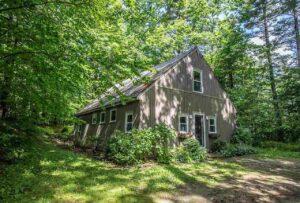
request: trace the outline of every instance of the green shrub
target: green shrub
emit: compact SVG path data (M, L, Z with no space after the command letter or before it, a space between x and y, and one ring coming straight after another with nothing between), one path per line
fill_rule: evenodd
M14 134L8 133L1 133L0 136L0 159L2 159L4 161L13 161L22 157L24 153L24 145L26 142L24 138L21 138L21 137Z
M260 143L259 147L264 148L271 148L276 149L281 151L285 151L300 152L300 141L292 143L286 143L275 141L265 141Z
M154 137L155 135L153 142L154 140L155 145L153 153L157 161L161 163L168 163L172 161L173 156L170 145L170 142L173 141L176 136L176 135L175 131L164 124L158 124L160 125L156 125L152 131L153 131Z
M193 161L192 158L191 158L189 153L183 145L182 145L178 147L177 146L175 153L175 157L177 162L186 163L191 163Z
M243 155L252 154L256 153L256 150L252 147L248 145L244 144L227 144L221 152L221 154L225 157L241 156Z
M129 133L125 133L118 131L116 133L110 140L108 145L107 154L108 158L114 162L118 164L124 165L128 165L137 164L149 159L154 159L162 163L169 163L172 158L172 154L170 148L170 143L175 136L175 132L171 129L166 126L161 124L154 127L155 128L139 129L134 129Z
M238 144L243 144L252 145L253 143L253 136L250 130L251 129L240 127L236 130L236 132L233 137L232 142Z
M189 138L184 141L183 142L181 146L176 149L176 160L179 162L188 163L193 161L195 162L199 162L204 160L205 158L206 160L207 154L206 149L201 146L200 145L198 141L194 138Z
M223 140L219 138L220 139L216 139L212 144L211 149L212 152L220 152L225 148L226 144L227 143Z

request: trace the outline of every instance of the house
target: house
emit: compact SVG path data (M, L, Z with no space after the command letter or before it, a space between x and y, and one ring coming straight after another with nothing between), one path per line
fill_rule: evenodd
M198 49L194 47L166 62L155 66L156 72L145 71L143 75L152 79L146 84L134 84L129 80L125 81L120 89L123 94L128 96L133 99L125 105L121 103L120 99L117 95L112 103L104 100L104 103L101 108L97 99L83 109L76 113L76 116L86 122L86 124L78 126L76 132L76 137L81 143L85 144L89 138L97 140L100 149L105 147L110 136L117 130L128 132L135 128L142 128L151 127L159 123L165 123L176 130L179 138L193 136L198 139L203 146L209 149L213 141L216 137L220 137L225 140L230 140L235 130L235 118L236 110L229 98L218 82L209 66Z

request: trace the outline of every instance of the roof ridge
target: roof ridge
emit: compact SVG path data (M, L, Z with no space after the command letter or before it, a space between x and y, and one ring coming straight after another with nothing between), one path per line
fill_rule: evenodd
M124 95L129 94L126 96L137 97L149 88L151 84L164 74L179 61L181 60L191 53L196 50L198 50L198 46L194 46L176 55L172 58L164 62L154 66L152 67L157 70L155 72L148 70L146 70L140 73L139 79L142 79L144 77L148 77L152 78L150 84L142 84L134 85L134 82L130 79L126 79L119 83L114 86L120 85L119 89ZM97 98L87 105L82 109L75 114L76 115L80 115L92 112L99 109L100 107L99 98ZM120 102L120 97L116 97L114 103ZM108 101L104 101L104 106L111 104L111 101L107 102ZM106 100L104 99L108 96L104 96L101 100ZM108 91L114 88L110 88L106 91Z

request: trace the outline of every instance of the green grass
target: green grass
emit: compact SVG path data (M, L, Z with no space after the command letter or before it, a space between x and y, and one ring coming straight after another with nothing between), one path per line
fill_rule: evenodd
M106 162L95 160L80 154L76 154L53 145L45 135L38 138L29 138L31 143L22 159L13 164L0 166L0 202L153 202L153 195L160 193L164 193L174 195L177 191L188 190L195 188L196 193L207 198L220 193L230 193L231 190L226 190L218 188L218 184L228 182L235 180L253 170L229 159L221 160L218 159L208 160L198 164L179 164L163 165L154 163L150 163L137 167L122 168ZM259 150L259 154L254 156L277 158L277 154L267 148ZM280 153L280 157L288 156L288 152L284 156Z
M263 158L282 159L300 159L300 141L293 143L286 143L271 141L268 141L261 143L261 147L257 148L257 157Z
M151 163L138 167L121 168L109 163L94 160L83 155L78 154L59 148L48 142L46 138L41 137L37 140L32 140L33 144L23 160L21 160L16 163L1 168L0 191L2 198L2 202L105 202L151 202L150 194L158 192L165 192L170 193L187 184L202 184L204 189L212 187L217 183L235 177L244 173L244 168L237 164L214 160L208 161L198 164L162 165Z

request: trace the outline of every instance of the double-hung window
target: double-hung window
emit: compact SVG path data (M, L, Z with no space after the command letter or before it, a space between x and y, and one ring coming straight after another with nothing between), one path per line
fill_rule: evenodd
M106 113L105 112L101 112L100 115L100 124L104 124L105 122L105 117Z
M93 113L92 116L92 124L96 124L97 122L97 113Z
M203 84L202 77L203 79L202 75L202 71L194 70L193 73L193 91L196 92L203 93Z
M216 121L216 117L210 117L208 118L209 124L209 133L217 133Z
M133 126L133 113L131 112L126 112L125 117L125 132L130 132L132 130Z
M110 109L110 122L116 122L116 109L112 109L111 111Z
M188 131L188 116L186 115L180 115L179 118L179 132L182 133L187 133Z

